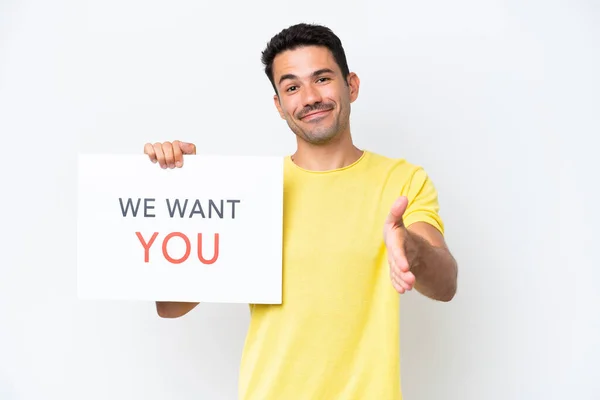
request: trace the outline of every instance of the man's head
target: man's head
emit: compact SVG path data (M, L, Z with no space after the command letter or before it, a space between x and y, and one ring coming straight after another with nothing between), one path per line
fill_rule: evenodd
M350 105L358 96L359 80L356 74L349 72L345 54L340 39L328 28L320 25L298 24L285 29L272 38L262 54L262 60L268 77L275 90L274 102L281 116L285 119L293 132L303 140L313 144L324 144L344 133L349 134Z

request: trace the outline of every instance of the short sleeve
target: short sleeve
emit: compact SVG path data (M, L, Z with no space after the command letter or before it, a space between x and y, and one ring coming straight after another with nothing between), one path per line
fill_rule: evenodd
M414 173L408 185L405 189L403 194L408 198L408 205L403 217L404 224L407 227L416 222L426 222L438 229L444 235L444 225L439 213L438 193L433 183L423 168L418 167Z

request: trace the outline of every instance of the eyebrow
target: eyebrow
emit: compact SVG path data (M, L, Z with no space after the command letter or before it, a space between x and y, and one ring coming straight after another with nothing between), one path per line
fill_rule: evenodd
M311 75L311 77L315 77L324 74L329 73L333 74L335 72L334 71L328 68L325 68L314 71ZM296 75L292 74L285 74L281 76L279 80L280 85L283 81L288 79L293 80L298 78Z

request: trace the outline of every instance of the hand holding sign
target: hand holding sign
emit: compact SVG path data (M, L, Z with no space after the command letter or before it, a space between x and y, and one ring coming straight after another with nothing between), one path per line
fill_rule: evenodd
M144 147L144 154L147 154L152 162L154 163L158 162L161 168L181 168L183 165L183 155L196 155L196 146L191 143L182 142L178 140L171 142L155 143L154 145L150 143L146 143Z
M147 142L144 147L144 154L147 154L153 163L159 162L160 168L181 168L183 165L183 155L196 154L196 149L195 145L176 140L173 142L156 143L153 145ZM158 314L163 317L179 317L191 311L198 303L196 302L164 302L156 301ZM216 238L216 246L218 246L218 235ZM215 247L215 253L218 254L218 249Z

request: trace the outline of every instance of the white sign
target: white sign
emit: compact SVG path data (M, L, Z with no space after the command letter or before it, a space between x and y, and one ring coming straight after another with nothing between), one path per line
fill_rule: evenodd
M80 298L137 300L281 304L282 291L283 157L209 156L194 155L185 156L183 168L162 169L145 155L80 155L78 162L78 244L77 271L78 293Z

